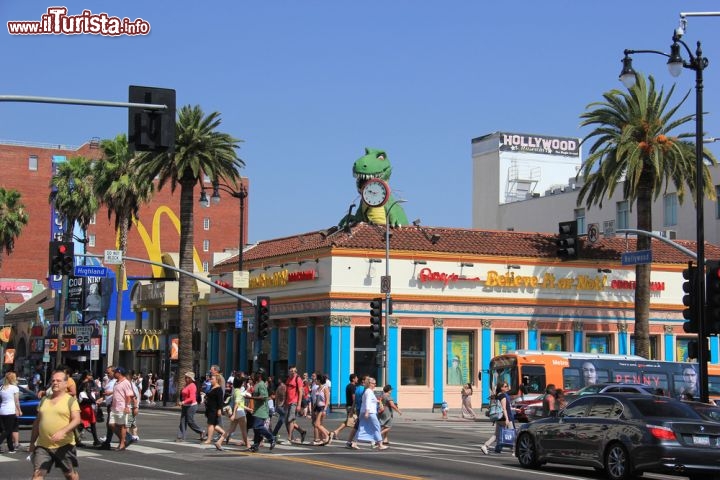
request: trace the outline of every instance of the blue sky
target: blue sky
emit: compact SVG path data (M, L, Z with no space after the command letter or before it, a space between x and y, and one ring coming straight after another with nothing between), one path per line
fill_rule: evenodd
M623 87L618 78L624 48L668 51L681 12L720 11L720 2L695 1L607 0L603 2L522 0L511 2L394 0L354 2L337 0L279 1L151 2L135 0L46 2L5 0L0 4L2 67L0 95L29 95L125 101L129 84L176 88L178 105L200 104L206 112L221 111L224 131L244 140L239 154L247 164L242 174L250 178L250 241L298 234L335 225L358 198L350 168L366 146L385 149L394 168L390 183L396 195L408 200L404 206L410 221L419 217L426 226L471 227L471 139L496 131L582 137L589 132L579 128L581 112L610 89ZM0 139L78 145L94 137L109 138L127 130L127 113L124 109L0 102ZM93 35L8 35L5 21L38 20L52 5L61 5L77 16L83 10L150 22L151 32L146 36L112 38ZM685 41L693 48L699 39L711 64L705 72L705 130L712 136L720 136L717 112L720 101L720 17L689 18ZM654 75L663 87L677 83L676 101L694 87L694 72L687 70L676 80L668 74L664 58L656 55L635 55L635 70ZM682 111L694 113L694 92ZM710 146L718 156L718 142Z

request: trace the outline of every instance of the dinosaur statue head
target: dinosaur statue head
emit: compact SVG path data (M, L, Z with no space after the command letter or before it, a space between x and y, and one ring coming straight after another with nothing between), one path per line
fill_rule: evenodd
M371 148L365 148L365 155L356 160L353 166L353 175L356 179L357 190L360 191L367 180L374 178L379 178L387 182L391 176L392 168L387 158L385 151Z

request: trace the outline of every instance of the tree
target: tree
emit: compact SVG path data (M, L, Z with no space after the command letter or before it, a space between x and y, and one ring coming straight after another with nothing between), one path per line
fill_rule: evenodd
M206 177L213 181L223 181L236 185L240 175L238 170L245 165L236 153L240 140L217 130L221 123L221 115L216 111L206 116L200 107L186 105L179 110L176 125L175 153L171 154L163 153L147 159L143 164L143 175L150 178L158 178L158 189L162 188L169 183L172 193L180 185L180 269L193 272L193 258L194 190L196 185ZM186 275L179 275L179 372L193 371L192 331L193 325L193 278Z
M695 133L681 133L673 137L670 133L695 119L695 114L673 118L689 96L689 91L676 106L668 106L674 91L674 85L665 96L664 89L656 90L652 75L648 80L638 73L636 84L626 92L614 89L604 94L604 101L590 103L582 116L582 126L596 125L595 129L583 139L583 144L594 139L580 173L585 178L577 199L578 207L585 200L588 208L596 204L601 208L603 199L611 197L618 187L622 188L624 197L631 206L635 202L637 226L639 230L652 231L652 202L671 185L676 189L679 203L683 202L686 186L693 194L696 190L695 143L689 139L694 138ZM635 350L638 355L649 358L650 264L636 265L635 310ZM707 163L703 171L705 195L711 198L716 196ZM651 237L640 235L637 240L637 250L651 249ZM704 150L704 158L714 166L717 162L711 152Z
M108 209L108 220L115 214L115 227L120 250L125 254L127 250L128 233L131 227L133 218L137 217L140 207L151 200L154 190L153 177L146 177L140 174L139 168L147 155L142 153L134 155L129 149L126 134L119 134L113 140L107 139L101 141L101 148L103 152L103 159L95 164L95 180L94 185L95 193L100 200ZM124 282L124 264L119 264L117 272L117 291L115 336L112 361L117 364L119 360L120 343L122 339L121 331L122 309L122 286Z
M85 157L77 156L69 159L65 162L59 164L58 170L53 176L50 183L51 189L50 202L61 215L65 221L64 241L72 241L75 224L79 225L83 232L83 241L85 245L87 228L99 209L99 203L93 188L93 162Z
M29 218L21 201L21 194L15 190L10 190L0 187L0 251L4 250L9 256L14 249L15 240L20 236L23 228L27 225ZM0 266L2 266L2 257L0 257Z

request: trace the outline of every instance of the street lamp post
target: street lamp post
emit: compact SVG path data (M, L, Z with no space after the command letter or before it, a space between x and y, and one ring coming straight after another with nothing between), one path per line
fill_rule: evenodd
M399 203L404 203L408 200L402 199L397 199L386 209L385 222L385 282L387 287L385 293L385 307L384 330L383 339L384 343L383 356L383 377L381 385L389 384L389 369L388 364L389 342L389 320L391 300L390 262L390 213L392 208Z
M682 29L674 31L670 54L654 50L624 50L623 68L619 78L628 89L634 85L636 78L636 74L632 67L632 60L630 55L637 53L652 53L668 57L668 67L671 74L676 77L686 68L695 71L696 107L695 117L696 129L695 133L696 177L696 221L697 261L700 268L697 269L696 291L697 305L696 312L698 319L698 360L699 372L698 389L701 402L708 402L708 360L705 302L705 280L704 267L705 263L704 242L704 179L703 118L703 71L708 65L708 59L703 57L700 40L697 44L695 55L682 39ZM681 55L681 46L685 49L690 59L686 62Z
M245 239L245 200L249 194L241 176L238 191L229 186L219 182L213 182L213 189L211 198L208 200L204 190L201 194L200 203L205 207L209 207L211 202L218 205L221 199L220 192L224 192L239 200L239 230L238 253L238 271L243 272L243 259ZM236 307L236 312L242 312L243 305L242 300L238 297ZM243 320L242 332L247 332L247 323ZM238 287L238 293L242 295L242 287ZM238 365L241 363L238 358ZM238 354L242 357L242 352Z

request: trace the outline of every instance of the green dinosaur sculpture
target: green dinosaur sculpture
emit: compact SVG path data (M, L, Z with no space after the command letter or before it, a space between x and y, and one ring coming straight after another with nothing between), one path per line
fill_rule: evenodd
M401 204L397 202L391 192L389 200L381 207L370 207L361 201L361 206L355 213L349 212L340 222L341 227L360 222L366 222L381 225L385 225L387 218L391 227L404 226L409 224L407 217ZM392 167L389 162L385 151L376 149L365 148L365 155L356 160L353 166L353 175L356 179L357 192L361 192L363 186L369 179L378 178L388 182L392 171Z

